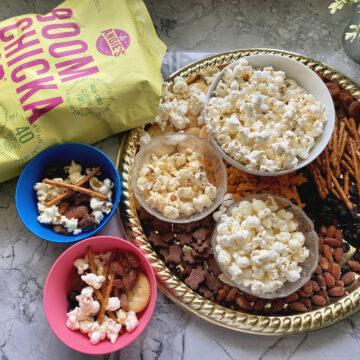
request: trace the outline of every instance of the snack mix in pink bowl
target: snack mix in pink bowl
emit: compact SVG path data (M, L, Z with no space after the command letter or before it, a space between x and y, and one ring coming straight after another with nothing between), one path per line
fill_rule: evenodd
M100 236L84 240L74 245L64 252L55 263L50 271L44 287L44 310L50 326L56 335L63 343L77 351L89 354L105 354L119 350L128 345L140 335L149 322L154 311L156 301L157 291L155 275L149 262L141 250L125 240L119 238L107 236Z

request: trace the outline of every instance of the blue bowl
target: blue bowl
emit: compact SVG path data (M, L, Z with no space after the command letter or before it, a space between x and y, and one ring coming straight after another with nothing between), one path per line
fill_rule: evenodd
M94 147L79 143L68 143L51 147L38 154L24 169L18 181L16 191L15 200L18 213L22 221L27 228L36 235L48 241L60 243L69 243L78 241L92 236L98 232L110 219L116 210L120 199L121 189L120 177L115 166L108 156ZM37 219L38 215L36 191L34 189L34 183L43 181L43 172L47 164L55 161L68 162L70 166L71 159L84 167L89 166L100 166L102 174L109 178L114 184L113 193L113 207L111 211L108 215L104 214L104 218L98 226L92 231L81 233L77 235L63 235L55 233L49 225L39 223Z

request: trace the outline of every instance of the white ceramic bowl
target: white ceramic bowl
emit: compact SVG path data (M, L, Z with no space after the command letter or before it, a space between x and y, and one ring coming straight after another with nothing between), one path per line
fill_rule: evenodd
M244 165L230 157L218 144L212 135L208 126L208 134L213 145L225 160L235 167L243 171L254 175L265 176L277 176L301 169L317 158L326 147L331 137L333 131L335 120L335 110L332 98L327 88L324 83L316 73L306 66L295 60L285 56L269 54L258 54L244 57L252 67L259 68L263 68L267 66L272 66L276 71L285 71L286 78L293 79L319 102L324 106L327 120L323 133L315 139L315 146L310 150L310 154L308 158L304 160L300 159L296 167L275 172L269 172L249 169ZM205 104L205 119L206 117L206 110L207 104L223 74L224 68L214 79L209 89ZM227 68L233 68L238 63L235 61L227 66Z
M147 212L164 221L175 223L187 223L199 220L205 217L214 211L221 203L225 194L227 186L227 172L222 158L220 155L208 141L195 135L186 133L170 133L157 137L141 148L135 157L132 167L132 171L131 182L134 193L137 199ZM189 148L203 155L205 159L209 160L214 169L215 185L217 189L217 195L213 202L211 207L205 208L201 212L197 212L190 216L173 219L167 218L159 211L149 206L145 200L143 192L137 187L137 183L141 169L149 163L151 154L157 155L158 157L167 154L171 154L175 152L181 152Z
M299 290L305 283L309 281L318 263L319 249L319 241L312 222L301 208L291 203L290 200L269 194L255 194L243 198L240 200L232 204L226 211L227 216L231 216L231 212L234 207L238 206L240 202L246 201L250 201L253 199L263 199L269 197L274 198L280 209L284 209L294 214L294 218L299 224L299 231L303 233L305 237L305 241L304 245L309 251L309 256L304 262L299 264L302 268L301 276L297 281L293 282L286 281L282 287L273 292L266 293L261 295L253 293L250 289L242 286L231 280L231 276L217 259L217 253L215 250L216 246L217 226L221 223L221 219L217 222L212 239L212 245L216 261L219 267L231 284L246 293L266 299L283 298Z

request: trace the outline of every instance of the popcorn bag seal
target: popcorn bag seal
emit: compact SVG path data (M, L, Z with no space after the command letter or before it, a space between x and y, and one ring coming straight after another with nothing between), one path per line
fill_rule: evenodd
M160 67L166 47L158 38L146 8L141 0L77 0L67 0L45 15L30 14L9 19L0 23L0 88L2 95L0 102L0 183L19 174L24 166L31 158L49 146L66 142L81 142L91 144L112 135L144 124L153 120L157 113L161 89Z

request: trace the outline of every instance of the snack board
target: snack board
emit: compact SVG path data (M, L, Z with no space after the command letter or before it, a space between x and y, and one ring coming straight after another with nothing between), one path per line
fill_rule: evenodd
M359 275L348 275L344 278L345 284L329 287L329 297L324 305L320 305L321 299L317 298L307 307L310 300L306 301L306 290L302 290L305 300L302 302L289 299L285 311L277 312L273 307L269 310L256 311L254 304L246 310L251 300L239 294L235 305L223 306L222 302L210 300L189 288L179 277L175 275L176 271L168 267L163 259L149 242L138 216L139 207L135 199L131 186L131 166L139 146L139 138L142 128L131 130L120 148L117 166L123 178L123 193L120 211L128 239L143 250L155 270L159 288L173 301L187 311L213 324L239 332L264 335L294 335L316 330L332 325L357 312L360 308ZM200 72L213 66L221 67L244 56L259 54L277 54L290 57L304 64L325 78L339 85L356 99L360 99L360 91L359 87L337 71L313 59L296 54L277 50L253 49L224 53L200 60L181 69L169 77L168 81L172 82L176 76L182 76L190 82L197 77ZM335 249L340 249L336 242L344 243L338 232L330 237L333 228L329 225L323 228L325 241L325 249L329 249L334 252L334 265L326 262L326 257L323 252L321 267L319 276L325 275L325 282L331 282L327 275L334 267L334 274L354 255L354 249L347 251L340 259ZM289 196L301 206L301 202L296 187L287 190L282 188L280 180L279 188L282 195ZM326 192L324 185L319 183L319 174L315 174L315 182L319 189ZM286 181L296 181L301 183L302 179L289 176ZM235 169L228 169L228 176L237 172ZM318 159L316 164L319 168L322 164L322 159ZM312 191L318 192L314 184ZM271 182L263 186L273 186ZM314 173L312 166L309 171ZM335 247L331 249L333 242ZM325 195L320 192L320 196Z

